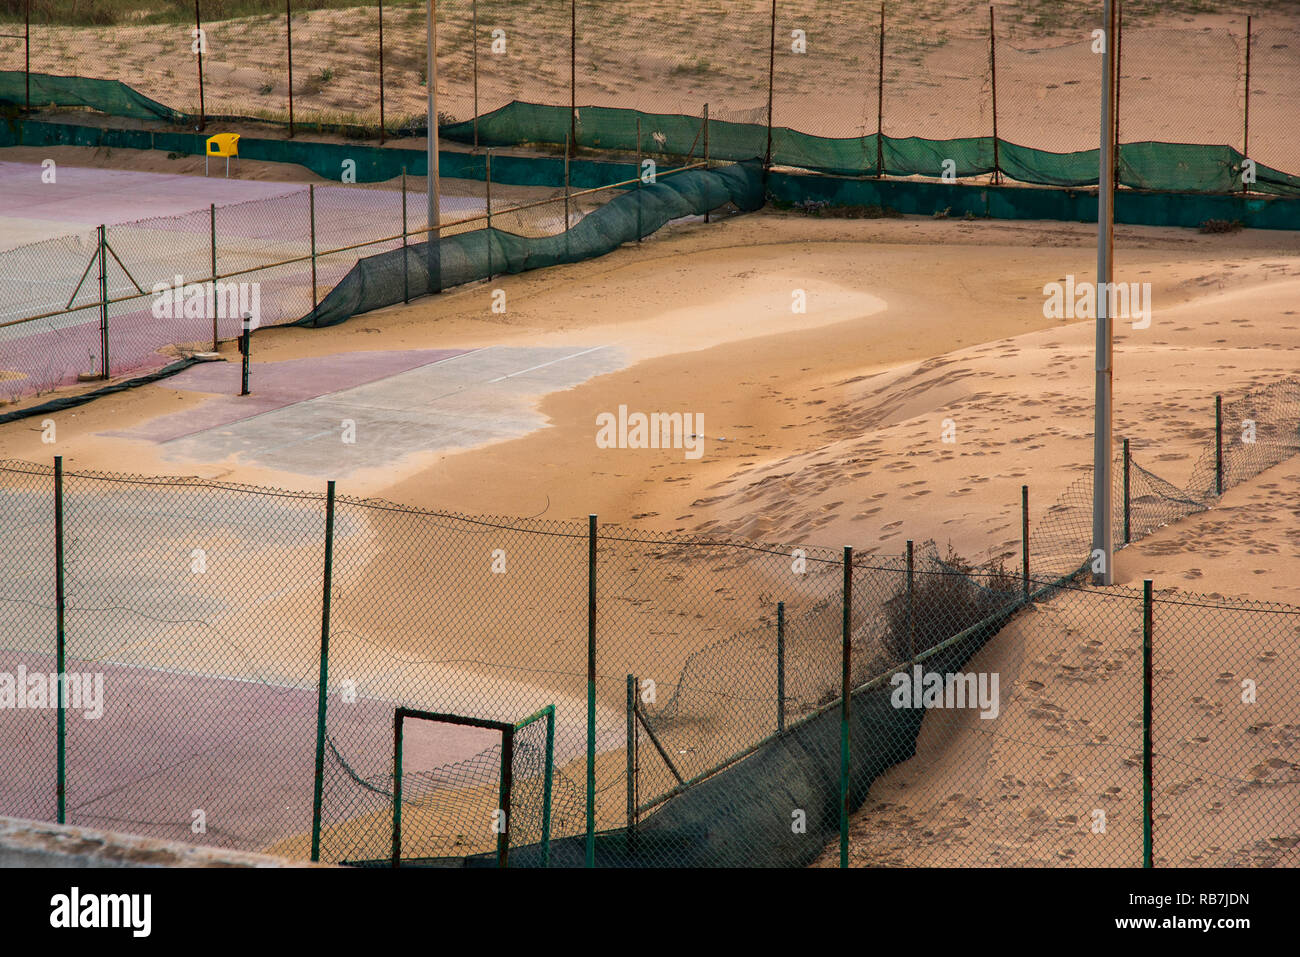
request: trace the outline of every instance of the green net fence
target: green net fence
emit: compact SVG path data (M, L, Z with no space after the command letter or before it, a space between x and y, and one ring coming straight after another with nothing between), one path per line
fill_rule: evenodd
M542 842L545 752L536 727L520 728L513 764L511 857L519 865L569 866L585 862L590 824L596 863L605 866L785 866L824 862L844 806L867 809L852 825L851 860L871 864L1141 865L1143 595L1082 583L1090 542L1087 483L1074 486L1031 524L1028 578L1020 567L974 566L925 542L901 556L855 556L846 580L844 554L823 548L649 532L583 522L465 516L343 496L335 500L332 561L324 590L326 497L192 479L142 479L7 462L0 466L0 623L6 676L47 676L57 669L57 553L62 549L68 705L64 746L67 822L306 858L317 826L321 860L382 864L392 852L393 710L400 706L508 723L553 701L550 843ZM1170 591L1157 591L1152 609L1154 862L1163 865L1296 864L1295 650L1300 609ZM1224 404L1223 430L1178 486L1130 460L1117 462L1116 542L1130 541L1215 503L1219 493L1300 452L1300 391L1287 379ZM436 733L409 741L404 807L412 859L492 863L494 792L503 759L500 740ZM32 699L3 722L4 748L23 769L0 785L3 813L41 819L56 817L60 737L52 709ZM331 603L324 723L319 725L323 593ZM312 821L317 741L322 753L320 823ZM596 634L595 682L588 688L588 627ZM55 481L62 481L63 526L55 526ZM25 696L50 683L26 681Z
M715 157L740 161L755 158L827 173L940 177L949 163L956 177L995 175L1026 183L1067 186L1095 183L1099 84L1095 10L1070 4L946 7L943 3L849 7L826 0L724 0L655 15L627 3L449 0L439 12L439 122L448 137L477 145L563 144L568 136L582 148L634 150L639 118L647 151L682 152L708 110ZM425 12L417 2L358 5L250 0L237 6L210 0L197 11L204 52L200 65L192 9L152 10L128 22L77 23L73 12L37 2L30 27L12 10L0 26L0 100L24 106L87 107L132 118L196 121L242 118L420 134L425 127ZM1299 95L1296 23L1282 11L1251 18L1190 3L1177 21L1155 3L1125 3L1118 38L1120 183L1140 189L1224 192L1243 189L1296 196L1295 133L1286 105ZM1258 164L1256 183L1242 182L1245 157Z

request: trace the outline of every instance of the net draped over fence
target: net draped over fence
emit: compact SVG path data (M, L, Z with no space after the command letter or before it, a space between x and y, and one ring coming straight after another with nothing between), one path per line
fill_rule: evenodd
M0 642L8 675L47 676L57 670L62 616L64 671L74 677L63 739L67 822L306 858L317 830L321 860L376 864L389 858L392 833L394 708L405 707L509 722L555 705L550 865L582 864L591 826L596 864L611 866L801 865L815 861L836 832L842 808L873 802L851 846L860 861L879 864L1142 864L1142 666L1148 606L1154 655L1152 763L1155 863L1177 865L1294 864L1299 829L1295 722L1300 609L1162 591L1149 603L1134 589L1087 587L1076 576L1091 547L1084 486L1072 487L1032 525L1026 576L1021 568L973 567L927 543L900 557L848 556L805 543L783 547L567 521L479 517L416 509L374 499L335 498L327 566L328 497L193 479L144 479L9 462L0 465ZM1211 444L1181 488L1126 458L1119 465L1115 541L1131 541L1215 502L1221 492L1300 452L1300 390L1291 379L1226 403L1227 440ZM465 739L430 745L403 792L404 839L424 857L492 861L491 790L502 761L499 744ZM32 703L3 713L0 737L15 773L0 781L0 812L43 820L57 817L60 738L55 709ZM516 753L511 861L538 863L538 741L523 735ZM921 697L923 677L970 673L964 708ZM328 657L321 663L323 596L329 596ZM317 747L322 797L318 822L312 812ZM588 685L588 628L595 633L595 681ZM62 527L56 526L56 483L62 482Z

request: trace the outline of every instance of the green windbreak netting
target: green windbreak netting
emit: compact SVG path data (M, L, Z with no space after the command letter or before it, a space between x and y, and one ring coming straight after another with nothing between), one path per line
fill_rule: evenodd
M169 121L182 121L184 115L145 96L120 81L30 73L30 103L33 109L48 107L82 107L94 109L110 115L140 119L161 119ZM22 71L0 71L0 102L24 106L28 101L28 76Z
M430 243L416 244L361 259L311 313L298 322L304 325L333 325L352 316L436 291L503 273L515 273L551 265L581 261L610 252L622 244L653 233L673 219L703 213L730 203L747 212L761 207L764 201L761 172L758 164L741 164L712 170L693 170L665 177L654 185L627 191L587 215L562 234L528 238L493 228L461 233Z
M939 139L885 136L879 146L874 132L852 137L819 136L777 126L770 131L763 122L738 122L711 116L707 129L702 115L664 114L626 108L581 106L572 118L567 106L513 101L477 118L443 125L440 134L451 141L491 146L562 145L571 131L585 148L664 155L704 157L737 161L769 158L772 164L838 175L879 175L882 159L885 174L892 176L967 177L999 171L1015 181L1038 185L1073 187L1097 184L1097 149L1057 153L986 136ZM1231 146L1144 141L1124 143L1119 148L1119 183L1134 189L1196 193L1226 193L1242 191L1246 157ZM110 114L147 119L183 120L184 116L118 82L32 73L32 105L85 106ZM337 175L337 158L320 156L322 144L249 139L240 151L252 159L299 163L327 177ZM382 150L357 144L348 146L348 155L356 161L358 181L375 181L399 176L402 166L416 176L424 167L420 150ZM1300 176L1257 163L1251 192L1300 197ZM24 104L26 89L22 71L0 71L0 102ZM523 169L508 173L502 168L502 181L525 183ZM532 164L559 166L555 159L525 161ZM598 174L589 185L609 182ZM448 169L442 175L463 175ZM549 168L543 178L553 181Z

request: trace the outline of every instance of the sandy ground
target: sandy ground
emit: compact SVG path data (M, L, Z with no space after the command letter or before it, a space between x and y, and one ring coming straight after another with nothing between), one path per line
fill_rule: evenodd
M440 509L580 521L588 512L634 528L715 533L897 553L906 538L937 540L977 559L1016 550L1020 484L1030 484L1032 508L1044 508L1088 467L1091 453L1092 325L1043 316L1043 283L1091 273L1096 242L1087 224L968 222L914 218L837 222L766 211L710 224L681 224L595 261L495 280L364 316L330 330L271 329L258 334L257 355L270 362L354 350L611 344L626 356L626 366L539 399L548 427L481 447L384 461L349 477L339 490ZM1226 235L1121 226L1116 279L1152 282L1153 321L1145 331L1119 324L1116 347L1117 436L1131 436L1136 460L1177 484L1212 432L1214 391L1228 396L1297 373L1300 240L1292 233L1252 231ZM1300 603L1294 574L1300 516L1291 504L1300 469L1290 462L1227 494L1220 506L1119 553L1118 580ZM509 629L468 630L485 590L426 578L448 626L429 634L422 607L392 606L377 623L359 585L400 579L426 546L420 539L398 541L367 518L366 540L386 548L355 551L342 568L341 630L369 629L353 654L352 673L368 673L377 641L399 656L474 645L480 661L506 661L534 673L515 698L534 702L547 693L576 715L578 647L515 648ZM40 423L29 420L0 428L0 457L44 461L57 451L69 468L203 476L319 491L320 479L243 462L171 461L148 439L112 437L109 432L147 433L150 420L206 400L163 383L60 414L56 446L41 443ZM1106 618L1065 603L1041 612L1050 628L1015 623L981 654L1006 673L1007 719L1033 729L1047 715L1077 707L1085 724L1048 723L1128 741L1132 632L1107 625L1099 646L1123 666L1106 698L1086 698L1058 657ZM981 734L978 719L972 731L927 721L921 748L948 742L951 768L927 771L915 803L884 778L877 793L903 810L863 826L885 829L872 861L924 862L924 843L908 838L937 793L994 801L987 787L976 794L963 734ZM707 452L696 461L675 450L603 450L594 443L595 417L624 404L633 409L702 412ZM683 629L649 653L632 630L613 628L602 647L601 733L618 742L623 670L672 676L705 631ZM1267 736L1224 754L1234 776L1249 778L1248 756L1271 782L1285 778L1295 743L1286 714L1270 716ZM1056 844L1056 830L1034 827L983 860L1122 862L1126 841L1104 854ZM1189 626L1169 636L1179 642L1172 681L1197 684L1226 670L1221 652ZM1109 748L1089 779L1098 794L1116 786L1132 802L1130 752ZM1042 766L1044 750L1009 747L978 766L988 782ZM1295 666L1287 645L1263 629L1241 648ZM1206 861L1251 851L1231 832L1206 849ZM979 817L975 830L994 847L998 828L1022 826ZM674 601L639 611L653 635ZM534 559L562 570L568 558L547 545ZM709 607L708 627L727 627L726 604ZM1084 812L1039 801L1049 820ZM708 593L708 577L679 586L698 599ZM580 623L566 612L550 616L559 632ZM505 290L507 312L491 312L492 290ZM796 289L806 293L807 313L790 311ZM945 418L956 426L956 444L940 441ZM528 607L561 607L540 591Z

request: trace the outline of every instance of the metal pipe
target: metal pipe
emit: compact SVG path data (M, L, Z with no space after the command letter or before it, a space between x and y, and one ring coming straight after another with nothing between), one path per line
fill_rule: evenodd
M883 177L884 173L883 142L883 92L885 37L885 7L882 1L880 13L879 46L878 55L878 114L877 137L877 178Z
M992 120L993 134L992 138L993 156L993 182L996 186L1001 183L997 118L996 55L996 43L994 9L990 4L989 9L990 37L990 67L992 106Z
M203 68L202 54L204 43L201 24L199 0L195 0L194 5L196 29L195 40L197 51L197 57L200 109L198 130L201 132L205 130L206 121L205 114Z
M1153 867L1153 745L1152 734L1153 712L1153 651L1152 647L1153 627L1153 580L1146 579L1143 588L1143 868Z
M777 732L782 733L785 729L785 700L786 696L785 679L785 608L783 600L777 604Z
M771 165L773 130L774 78L777 0L772 0L771 5L769 59L769 78L767 102L767 131L766 144L763 167L765 182Z
M311 859L314 863L319 861L323 797L324 756L327 709L328 670L335 506L335 480L328 480L326 498L324 563L322 583L322 605L317 714L317 738L316 742ZM399 827L394 828L394 867L400 850ZM400 784L395 784L395 799L399 806L401 801L396 797ZM396 752L400 762L400 743Z
M841 669L841 740L840 769L840 868L848 868L851 753L850 733L851 708L851 660L852 648L851 635L852 573L853 549L846 545L843 554L843 595Z
M212 282L216 284L217 268L216 225L215 204L210 204L210 259ZM214 307L212 316L213 352L217 351L219 347L219 335L217 311Z
M427 62L426 66L427 110L426 162L427 166L427 264L429 273L427 289L431 292L441 292L441 281L438 242L440 235L440 194L439 139L437 101L436 12L436 0L427 0Z
M1098 203L1097 311L1096 323L1094 463L1093 486L1093 547L1094 559L1100 551L1101 572L1094 572L1094 584L1113 585L1112 461L1111 452L1113 426L1113 321L1110 315L1110 292L1112 280L1114 236L1114 71L1113 38L1116 32L1114 0L1104 0L1105 27L1101 117L1101 140Z
M292 49L291 0L286 0L286 38L288 81L288 102L289 122L288 135L291 139L294 134L293 72Z
M590 514L588 528L588 608L587 713L586 798L585 845L585 866L595 867L595 768L596 735L595 718L596 698L595 691L596 669L596 627L597 515Z
M1029 506L1028 485L1022 485L1022 563L1023 599L1028 603L1030 591L1030 552L1029 529Z
M383 0L378 0L378 56L379 90L380 132L380 142L382 146L386 138L385 113L384 78L383 10Z
M66 720L63 696L65 683L65 595L64 552L63 465L61 456L54 456L56 597L56 666L58 674L56 788L56 817L59 824L66 824Z

